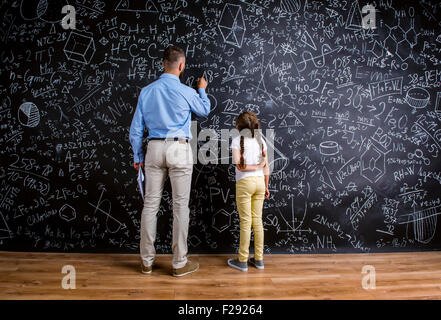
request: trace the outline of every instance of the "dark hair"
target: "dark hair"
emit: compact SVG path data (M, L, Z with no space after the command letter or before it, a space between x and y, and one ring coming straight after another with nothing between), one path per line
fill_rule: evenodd
M249 129L251 132L251 136L253 139L255 136L258 142L261 147L261 157L265 157L264 147L261 136L261 128L260 123L255 113L251 111L246 111L241 113L236 120L236 126L239 132L245 129ZM244 135L240 133L240 154L241 154L239 166L241 169L245 168L244 157L243 158L244 150Z
M170 46L164 51L163 58L164 63L168 66L170 66L174 64L180 60L183 56L185 59L185 54L182 48L181 48L177 46Z

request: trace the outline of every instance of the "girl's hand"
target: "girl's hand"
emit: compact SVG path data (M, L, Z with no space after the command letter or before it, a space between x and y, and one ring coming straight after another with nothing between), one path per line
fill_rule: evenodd
M266 164L266 162L264 161L260 163L257 165L257 168L264 168Z
M265 199L269 198L270 194L270 193L268 189L269 188L265 188Z

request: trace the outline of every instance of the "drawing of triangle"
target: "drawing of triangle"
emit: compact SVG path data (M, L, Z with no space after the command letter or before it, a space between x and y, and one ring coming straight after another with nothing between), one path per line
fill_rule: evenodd
M230 29L231 32L226 36L225 40L226 42L230 42L237 43L237 40L233 31L233 29Z
M50 34L56 34L55 24L52 25L49 35Z
M273 45L274 43L273 36L271 36L270 40L268 41L268 45L269 44Z
M152 0L121 0L117 6L115 10L118 11L139 12L152 12L157 13L158 11L157 7L155 5Z
M261 90L268 94L266 87L265 80L265 76L264 78L267 68L263 68L265 69L262 69L261 78L257 86L257 90ZM270 62L276 56L276 52L271 53L272 57L271 55ZM264 63L265 59L263 57L263 62L261 63Z
M69 91L65 85L62 90L62 93L68 94L69 92Z
M317 50L316 46L309 33L305 30L301 38L301 41L307 45L311 48L315 50Z
M304 126L303 124L298 118L294 112L290 110L283 120L281 122L279 126L279 128L291 127L294 126ZM287 119L290 118L294 119L294 124L288 125Z
M320 181L328 186L334 190L336 190L334 185L329 175L327 168L324 166L320 177L319 179Z
M284 128L288 127L288 125L285 119L280 123L279 128Z
M146 12L150 12L157 13L159 12L157 7L156 6L153 2L152 0L149 0L147 4L146 5Z
M11 233L7 224L4 218L2 213L0 211L0 239L9 238L11 238Z
M287 118L291 118L290 114L291 112L290 110L288 113L281 122L279 126L279 128L282 128L289 127L289 126L286 120Z
M219 26L220 29L223 37L224 37L224 41L227 41L227 38L230 37L233 31L232 28L227 27L223 26Z
M346 22L346 28L352 30L358 30L362 28L362 17L360 8L357 0L355 1L354 1L349 12Z
M304 125L296 116L295 126L304 126Z
M14 214L14 219L20 217L24 215L20 210L16 210Z
M338 16L338 14L335 10L328 8L326 8L326 12L327 12L330 18L332 18L336 16Z
M304 125L293 111L290 111L287 116L288 117L293 118L295 119L294 124L294 126L304 126Z

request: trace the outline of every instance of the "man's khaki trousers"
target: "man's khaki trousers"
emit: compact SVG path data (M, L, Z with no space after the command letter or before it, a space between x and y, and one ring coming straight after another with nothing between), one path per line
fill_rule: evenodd
M145 169L145 191L144 204L141 217L141 228L140 249L141 259L145 266L151 266L154 261L156 252L154 245L156 236L157 222L157 215L162 197L163 187L168 173L170 178L173 202L173 228L172 243L173 261L172 259L173 268L180 268L185 266L187 262L187 239L189 223L189 199L193 166L193 158L190 144L184 141L162 140L151 140L148 142L144 165Z

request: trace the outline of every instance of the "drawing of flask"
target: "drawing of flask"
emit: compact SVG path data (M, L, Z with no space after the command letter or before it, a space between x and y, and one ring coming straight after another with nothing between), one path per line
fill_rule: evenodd
M435 208L431 208L425 210L419 211L412 214L415 240L421 243L426 244L430 242L435 235L437 219L437 214Z

